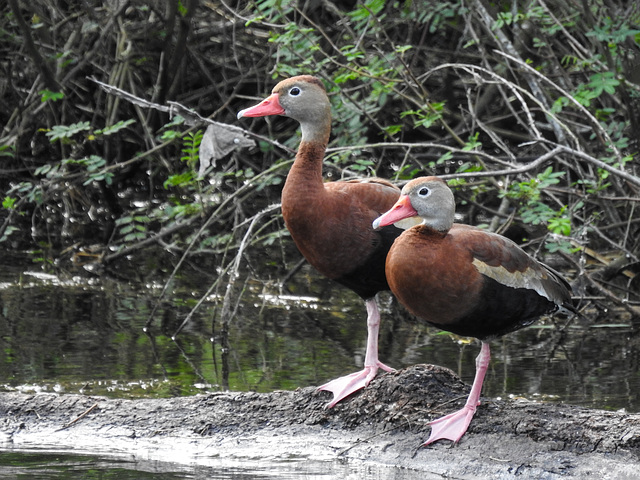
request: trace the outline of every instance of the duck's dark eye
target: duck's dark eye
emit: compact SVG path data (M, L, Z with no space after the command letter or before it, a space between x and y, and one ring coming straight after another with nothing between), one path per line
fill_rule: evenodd
M430 192L429 188L425 187L423 187L418 191L418 195L422 197L425 197L429 195L430 193Z
M289 94L292 96L298 96L301 92L300 88L298 87L294 87L290 89Z

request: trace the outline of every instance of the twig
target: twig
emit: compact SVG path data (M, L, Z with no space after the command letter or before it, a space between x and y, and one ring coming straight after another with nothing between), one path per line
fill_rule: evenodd
M625 171L616 168L609 164L597 159L586 153L566 147L560 146L559 148L564 152L578 157L594 165L622 178L627 181L640 187L640 178L630 174Z
M215 219L219 218L220 214L227 205L245 193L251 191L259 183L256 183L261 177L269 174L284 166L288 166L288 161L275 165L253 177L253 182L244 184L236 191L234 195L227 197L212 213L197 232L188 246L167 280L153 308L148 317L143 330L147 331L153 320L155 313L171 282L181 267L190 252L202 234Z
M440 175L440 178L449 179L483 177L505 175L514 175L533 170L551 159L563 150L564 147L556 146L555 148L539 157L535 160L521 167L516 168L492 171L476 172L460 173Z
M82 419L86 416L96 408L98 407L98 403L95 403L84 412L73 420L63 425L60 429L56 430L57 431L65 430L66 429L70 427Z
M112 30L113 25L124 11L129 8L129 1L125 0L118 5L118 9L113 12L106 25L102 26L100 29L100 34L97 40L92 43L92 49L86 52L82 57L66 74L61 83L65 85L69 84L76 77L77 73L86 68L87 64L95 60L97 52L104 50L104 42L107 41L109 34Z
M167 105L163 105L144 99L117 87L100 81L93 77L87 77L87 79L99 85L108 94L117 96L124 99L134 105L142 108L151 109L167 113L172 117L178 114L183 117L188 125L197 125L202 124L219 126L242 135L249 136L269 143L281 149L290 154L295 155L295 150L267 137L257 134L234 125L218 122L202 116L197 112L177 102L167 101Z
M255 215L246 221L252 220L249 228L244 237L236 255L235 260L233 264L227 265L222 273L217 278L207 291L192 309L172 336L171 338L175 340L177 336L182 330L209 295L218 284L223 276L226 275L232 265L234 269L230 275L231 278L236 278L239 265L238 257L242 255L246 246L246 241L247 237L252 230L256 220L260 217L269 212L280 208L280 204L276 204L268 207ZM238 225L236 228L247 222L245 221Z
M510 53L509 57L517 61L522 64L524 63L521 59L514 45L501 29L493 29L493 20L482 1L476 0L474 3L476 14L477 12L486 30L496 36L500 46ZM535 77L525 70L524 75L526 81L533 95L544 108L547 119L551 125L558 141L564 144L566 139L564 130L555 117L548 112L549 108L548 101Z
M172 225L163 229L156 234L131 246L123 248L122 249L104 257L102 262L109 263L117 259L127 255L151 244L159 242L164 237L191 225L198 217L194 216L186 220Z
M481 177L503 175L510 175L522 173L536 168L549 159L554 156L561 153L566 153L578 157L599 168L601 168L634 184L640 186L640 177L635 176L628 173L602 161L586 153L566 146L554 144L554 148L531 162L522 167L501 170L477 172L465 173L458 173L441 175L442 178L447 179L471 177ZM496 158L483 152L468 151L446 145L434 143L403 143L405 142L391 143L382 142L373 144L343 147L328 149L327 152L345 151L354 150L363 150L369 148L393 147L400 148L437 148L454 153L469 155L480 155L495 162Z
M392 427L371 435L367 437L362 439L358 439L349 446L339 451L335 456L341 456L343 455L352 449L376 437L380 436L398 429L402 427L402 425L398 425L393 427Z
M465 71L474 77L479 77L478 73L482 73L497 83L508 86L522 104L525 96L535 103L546 116L551 116L557 124L563 128L565 134L569 136L576 145L580 143L570 128L551 113L548 107L529 91L522 87L510 81L488 69L477 65L460 63L444 63L432 69L422 76L427 76L442 69L452 68L456 69L460 69ZM529 127L536 131L535 126L530 123L534 119L529 119ZM537 140L541 140L542 136L537 132L538 137ZM525 112L529 111L528 107Z
M13 16L19 27L23 36L22 38L25 48L35 67L39 70L42 75L46 88L53 91L62 91L62 86L55 78L47 62L43 59L35 45L31 34L32 30L25 21L18 4L17 0L9 0L9 4L12 10Z
M518 63L519 66L531 74L540 78L541 80L546 82L559 91L564 96L571 101L578 110L588 118L591 124L592 128L596 129L600 135L604 138L607 144L607 147L611 148L618 159L621 160L622 156L619 150L607 132L600 124L596 118L567 91L536 70L526 63L506 53L497 50L496 53L514 62Z

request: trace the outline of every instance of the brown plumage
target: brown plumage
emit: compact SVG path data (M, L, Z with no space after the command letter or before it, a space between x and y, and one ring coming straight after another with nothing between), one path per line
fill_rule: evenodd
M268 97L257 105L239 112L238 118L251 116L284 115L300 122L302 136L295 160L282 191L282 215L297 247L308 262L324 275L353 290L365 300L368 314L368 338L364 370L332 381L319 388L335 394L331 406L355 391L367 385L380 367L391 372L392 369L378 361L377 347L379 324L379 313L374 296L380 291L389 289L384 270L386 255L394 240L402 231L392 226L375 232L370 224L374 219L393 205L399 196L400 190L385 180L371 179L364 181L334 182L324 183L322 176L322 163L331 132L331 118L330 103L322 82L314 77L305 75L291 78L278 83Z
M457 442L465 432L478 404L483 379L490 360L489 344L484 341L529 325L542 315L552 313L561 308L571 310L570 286L562 277L528 255L512 241L499 235L466 225L454 224L455 204L452 192L442 180L436 177L422 177L405 184L400 198L390 210L374 222L374 227L389 225L408 217L419 216L424 222L407 230L396 240L387 257L386 274L392 292L407 309L426 322L446 331L483 340L482 350L477 360L477 372L469 399L462 410L434 422L431 435L425 445L443 437Z

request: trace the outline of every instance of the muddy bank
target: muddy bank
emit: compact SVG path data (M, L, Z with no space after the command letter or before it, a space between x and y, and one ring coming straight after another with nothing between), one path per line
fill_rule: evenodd
M351 462L379 463L452 478L507 478L511 477L549 479L562 477L637 478L637 469L640 464L640 414L627 414L520 400L496 400L484 398L466 436L452 449L450 442L442 441L427 448L418 448L428 435L428 421L462 406L469 387L449 370L434 366L418 365L395 373L381 375L364 391L331 410L323 408L330 394L309 388L265 394L249 393L213 393L181 398L128 400L75 395L0 393L0 446L20 448L54 445L59 448L124 455L142 460L157 460L202 464L217 458L234 459L305 459L309 461L345 459Z

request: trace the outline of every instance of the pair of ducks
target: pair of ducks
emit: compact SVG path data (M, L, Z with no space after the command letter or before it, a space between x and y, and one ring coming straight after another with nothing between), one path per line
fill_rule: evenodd
M445 182L435 176L413 179L401 190L383 179L323 183L322 164L331 131L331 108L324 86L318 78L304 75L279 82L268 97L258 104L238 112L238 118L283 115L300 122L302 136L295 160L282 191L282 214L293 239L303 256L322 274L351 289L365 300L367 311L368 338L363 370L331 381L318 388L334 393L329 407L367 385L380 369L394 371L378 360L378 337L380 316L375 297L377 292L389 289L408 310L427 323L459 335L476 337L482 341L481 351L476 360L476 375L465 406L460 410L430 423L432 431L424 446L443 438L458 442L465 433L478 405L483 382L490 360L489 340L531 324L540 316L571 307L570 286L562 277L528 255L510 239L470 226L454 223L455 203L453 194ZM403 230L393 225L405 226L413 220L413 227Z

